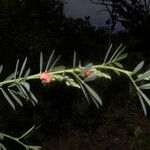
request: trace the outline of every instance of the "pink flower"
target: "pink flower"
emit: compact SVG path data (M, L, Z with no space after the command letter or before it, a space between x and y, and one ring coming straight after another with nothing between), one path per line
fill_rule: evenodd
M84 72L84 76L87 77L91 76L93 73L93 71L91 70L87 70L89 71Z
M40 81L41 79L43 83L50 83L52 81L52 77L49 73L45 72L44 72L40 74Z

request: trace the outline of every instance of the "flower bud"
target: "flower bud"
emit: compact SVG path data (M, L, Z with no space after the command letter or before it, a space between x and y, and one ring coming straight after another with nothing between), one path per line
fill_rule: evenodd
M50 83L52 81L52 77L49 73L45 72L44 72L40 74L40 81L41 79L43 83Z

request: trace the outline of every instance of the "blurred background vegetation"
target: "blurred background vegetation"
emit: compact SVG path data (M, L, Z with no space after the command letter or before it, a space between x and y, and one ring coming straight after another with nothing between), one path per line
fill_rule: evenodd
M97 5L103 5L108 6L107 11L111 14L106 23L110 25L110 29L102 26L96 27L91 25L89 16L82 19L67 18L64 13L64 1L58 0L0 0L0 63L5 65L1 80L13 72L17 58L23 60L26 56L29 58L28 65L31 66L33 74L39 72L39 54L42 50L46 59L54 48L57 54L61 54L63 59L60 60L60 64L64 64L68 67L71 66L73 51L77 51L78 59L82 61L84 65L90 62L101 63L110 43L114 43L114 49L122 42L125 46L129 56L124 63L127 69L133 69L135 65L143 59L146 61L145 69L149 69L150 43L149 45L150 33L150 14L149 3L142 0L132 0L128 1L120 0L97 1ZM103 101L103 105L99 110L92 104L89 105L82 95L82 93L77 89L66 87L62 84L55 84L50 87L45 87L38 81L33 81L31 86L40 103L35 107L24 101L25 106L22 108L17 107L17 111L13 112L1 94L0 107L0 131L16 136L20 135L33 125L40 125L40 128L31 135L25 139L27 143L31 143L43 146L43 150L130 150L150 150L150 110L148 107L148 117L144 117L140 103L137 97L129 93L129 81L124 77L119 77L114 74L112 82L105 80L90 83L102 97ZM8 150L21 150L21 147L10 141L5 141L8 146ZM114 28L118 21L126 30L114 32Z

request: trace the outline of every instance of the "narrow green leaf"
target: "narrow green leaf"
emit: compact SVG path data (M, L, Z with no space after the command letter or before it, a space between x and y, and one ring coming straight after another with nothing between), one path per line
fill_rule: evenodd
M8 95L7 94L2 88L0 88L4 96L13 109L15 110L15 106Z
M136 81L140 81L150 76L150 70L146 72L139 77L138 78Z
M144 64L144 61L141 61L135 68L133 71L133 73L138 73L136 72L140 71Z
M18 84L16 84L16 88L17 87L19 91L16 93L20 93L19 94L22 98L26 99L26 95L24 94L22 90Z
M99 109L99 107L98 103L95 98L91 95L90 95L92 100L98 109Z
M1 65L0 68L0 74L1 74L3 69L3 65Z
M35 103L38 103L38 101L35 95L30 91L31 92L29 92L32 99L32 101L33 99Z
M24 85L20 84L18 84L18 88L19 88L22 95L24 95L25 99L29 100L29 96L28 96L26 87ZM25 89L26 89L26 90L25 91Z
M145 89L143 90L148 89L149 91L150 87L150 83L146 83L148 84L145 84L139 87L141 89Z
M90 100L87 93L86 92L86 91L81 83L79 81L79 84L83 92L83 93L85 96L88 102L89 104L90 102Z
M27 82L21 82L21 83L29 93L30 90L30 84Z
M84 82L93 81L98 78L97 77L95 74L95 73L91 74L90 76L85 79L84 78Z
M60 58L62 56L58 56L52 65L50 69L50 72L56 64Z
M52 70L52 72L64 70L65 68L66 67L62 65L60 66L54 67Z
M7 149L1 142L0 145L0 150L7 150Z
M139 91L144 100L146 101L149 106L150 106L150 99L141 91Z
M93 67L93 63L90 63L83 68L83 72L85 72L92 68Z
M114 62L113 64L114 64L119 68L123 68L123 65L122 64L118 62Z
M24 76L25 81L26 79L30 74L30 69L29 67Z
M43 63L43 55L41 51L40 53L40 73L42 73Z
M116 59L115 61L119 61L125 59L128 55L129 54L125 53L121 55L117 58Z
M4 140L4 136L0 134L0 140Z
M116 50L112 56L109 61L110 62L114 59L117 53L120 49L122 46L122 44L120 44L118 48Z
M47 72L50 67L50 62L51 64L55 51L56 50L53 50L50 56L46 67L45 72Z
M42 148L43 147L37 146L31 146L30 144L29 148L32 150L41 150Z
M5 77L5 81L13 79L15 77L16 73L15 72L11 74L6 78Z
M125 45L117 54L114 59L114 61L124 52L125 48Z
M22 75L26 64L27 62L27 56L24 61L19 74L19 78L21 78Z
M85 83L83 83L84 85L92 96L101 104L99 105L102 105L102 101L98 94L88 85Z
M73 64L73 71L74 71L76 64L76 51L74 51Z
M34 129L35 127L35 125L33 126L20 137L18 138L21 139L25 137L31 133Z
M22 107L23 107L23 103L21 101L13 92L14 91L12 91L9 89L8 89L10 94L11 94L15 101Z
M19 59L17 59L16 67L15 68L15 72L14 79L18 78L17 77L18 69L19 63Z
M103 62L105 65L106 62L111 49L112 49L112 44L111 44L107 52Z
M139 92L138 94L139 98L144 112L145 116L147 116L147 114L146 107L140 94Z

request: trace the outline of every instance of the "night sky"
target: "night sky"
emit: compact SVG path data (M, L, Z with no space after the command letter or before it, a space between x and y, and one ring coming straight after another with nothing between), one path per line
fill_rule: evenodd
M97 27L100 26L105 26L105 22L109 16L107 12L100 12L98 11L102 9L102 7L101 6L94 4L91 3L90 0L65 0L66 3L64 9L65 14L67 17L80 18L84 18L86 16L90 16L90 18L91 24ZM120 30L122 29L120 25L119 24L116 26L116 30Z

